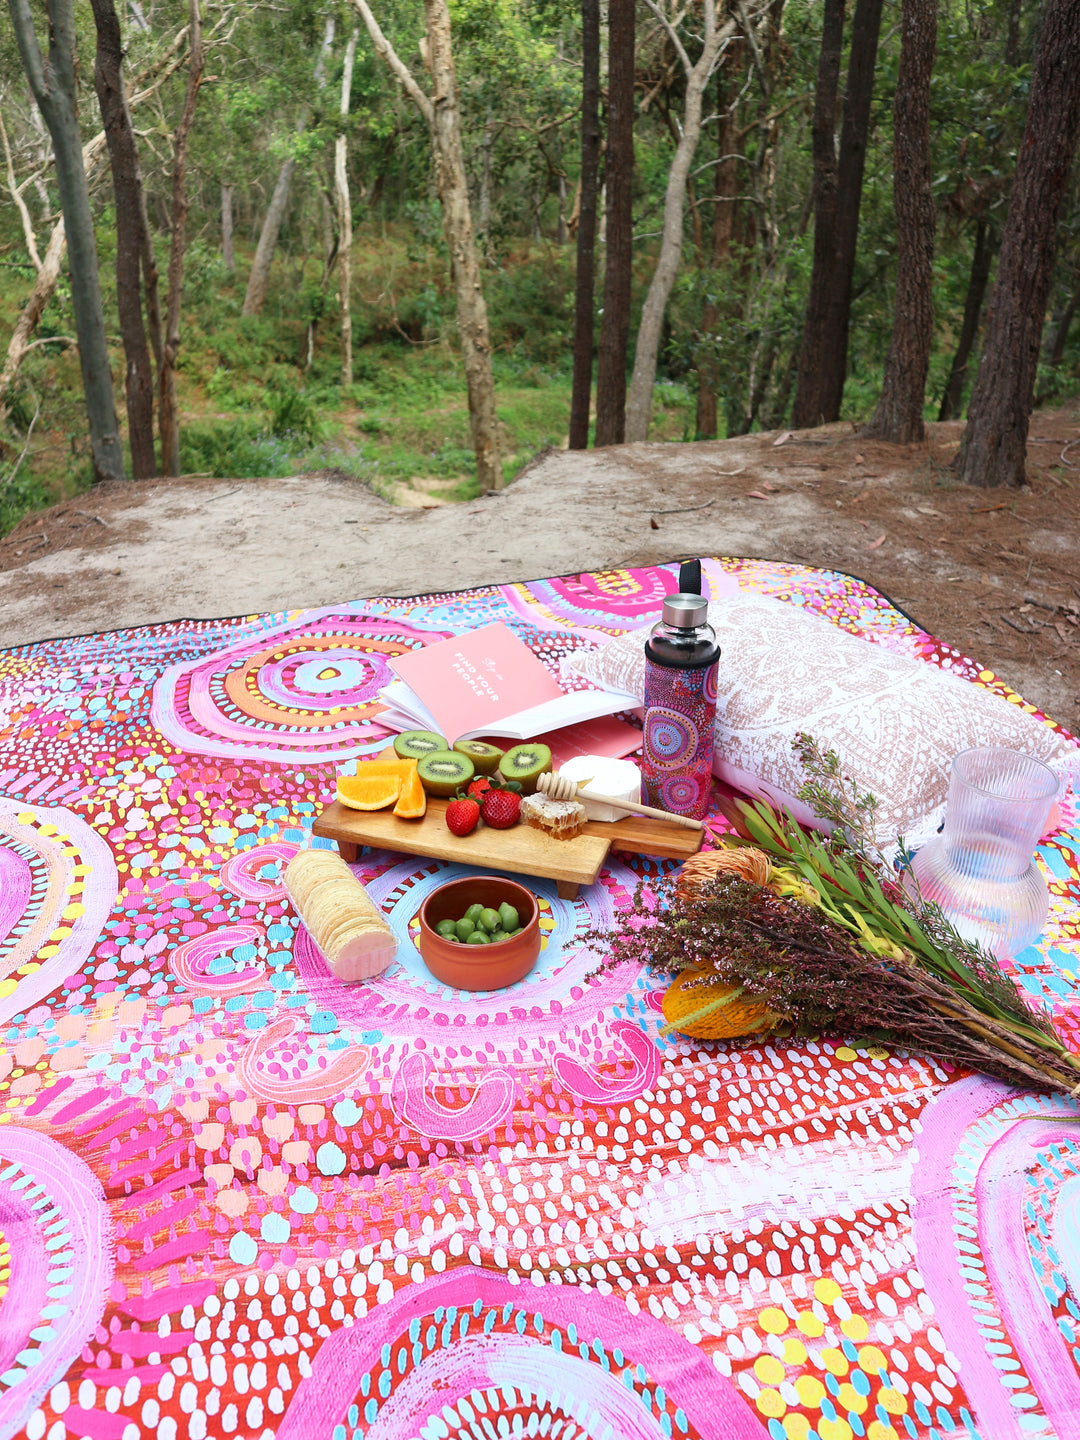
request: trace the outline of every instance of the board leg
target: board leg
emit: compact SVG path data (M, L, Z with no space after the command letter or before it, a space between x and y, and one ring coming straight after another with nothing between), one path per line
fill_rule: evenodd
M348 864L354 863L359 859L360 844L353 842L338 839L337 844L340 856Z
M560 880L556 882L557 884L557 893L559 898L567 900L572 900L578 897L580 889L580 885L576 882Z

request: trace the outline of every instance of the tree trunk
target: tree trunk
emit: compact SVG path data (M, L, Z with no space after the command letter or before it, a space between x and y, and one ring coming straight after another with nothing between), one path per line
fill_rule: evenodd
M55 225L28 301L23 309L10 339L2 372L0 372L0 419L6 412L6 402L14 380L31 343L31 338L44 310L55 291L66 246L64 223L62 218Z
M585 449L588 443L594 340L595 257L600 143L599 99L600 37L600 0L581 0L583 66L581 132L581 164L576 243L575 316L572 390L569 433L569 449Z
M720 319L720 307L715 296L716 272L728 259L736 207L737 161L736 157L737 137L736 102L728 103L724 72L721 68L717 78L717 155L714 167L711 255L702 265L708 272L700 326L701 346L696 361L697 377L695 439L715 439L718 433L718 410L717 401L718 377L713 336Z
M266 301L270 272L280 230L288 204L291 183L296 161L289 157L281 166L259 237L241 313L245 316L260 314Z
M607 135L605 166L605 265L603 311L598 353L595 440L597 447L622 443L625 435L626 373L632 287L632 200L634 157L633 121L634 117L635 0L608 0L609 53Z
M157 475L153 426L154 380L142 311L140 262L142 185L138 153L122 75L123 51L120 26L113 0L91 0L97 37L95 65L95 85L110 156L115 204L117 253L116 258L116 286L119 324L126 358L126 404L133 479L146 479Z
M470 210L461 139L448 0L425 0L429 61L433 85L432 116L436 176L457 299L458 327L466 375L473 444L481 493L503 488L503 479L499 457L490 333Z
M978 332L979 322L992 264L994 248L990 227L984 215L977 222L972 262L959 341L951 365L938 416L939 423L958 418L961 412L964 386L971 353Z
M831 422L840 418L846 372L852 287L857 248L862 189L882 6L882 0L856 0L847 74L837 176L836 266L827 318L823 360L826 374L825 419Z
M48 0L49 48L47 60L42 57L28 0L9 0L14 32L31 90L51 135L69 255L73 306L85 400L89 422L94 480L124 479L123 449L118 427L105 330L93 220L76 110L75 33L72 0Z
M828 297L835 261L837 198L836 118L844 22L844 0L825 0L812 129L813 173L812 187L815 224L812 270L805 317L792 424L799 429L821 424L825 407L820 360Z
M643 307L635 349L635 357L626 410L625 437L628 443L647 441L662 328L668 302L681 261L687 181L700 136L703 96L721 46L735 29L733 20L717 31L714 0L704 0L704 38L700 57L692 67L680 43L678 47L686 75L686 91L682 131L670 169L666 188L661 250ZM673 42L678 37L671 31Z
M964 436L954 468L964 483L983 486L1024 484L1026 443L1043 324L1052 275L1057 227L1080 128L1080 0L1049 0L1036 50L1028 109L990 303L987 331Z
M882 392L866 434L896 444L913 444L925 438L923 407L933 327L932 276L936 215L932 191L929 119L930 85L936 47L938 0L903 0L901 50L894 106L893 181L898 254L893 330L884 368Z
M37 247L33 226L29 211L17 185L7 133L4 125L2 113L0 113L0 138L3 144L9 193L19 213L23 229L24 239L29 256L36 271L40 271L42 263Z
M836 193L831 245L832 263L825 262L824 286L808 308L804 328L794 420L797 426L814 425L839 419L847 367L848 334L862 187L882 4L882 0L856 0L844 97L843 117L836 171Z
M179 438L179 423L176 405L176 362L179 353L183 266L186 243L186 223L188 204L186 189L186 155L204 65L199 0L189 0L190 58L184 105L174 142L172 182L172 225L163 355L159 376L159 422L161 442L161 473L166 476L180 475Z
M338 206L339 237L338 241L340 261L339 285L341 324L341 383L344 388L353 384L353 362L351 308L351 277L352 217L347 165L347 137L343 130L337 137L335 152L335 184ZM354 27L347 44L343 69L340 111L343 123L347 122L351 101L351 88L359 31Z
M233 185L222 183L221 189L222 258L225 270L231 275L235 273L234 229L233 214Z

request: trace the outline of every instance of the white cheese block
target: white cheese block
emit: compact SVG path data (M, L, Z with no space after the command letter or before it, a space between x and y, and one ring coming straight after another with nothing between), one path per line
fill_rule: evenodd
M590 783L578 792L578 798L584 802L589 820L610 822L624 819L628 812L590 799L590 794L602 794L634 802L640 802L641 784L639 767L633 761L602 756L584 755L574 757L560 767L560 773L580 783L588 779Z

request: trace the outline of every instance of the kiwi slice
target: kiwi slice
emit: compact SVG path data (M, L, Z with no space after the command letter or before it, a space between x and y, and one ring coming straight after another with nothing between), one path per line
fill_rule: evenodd
M546 745L536 742L526 742L515 746L506 752L499 763L499 769L504 780L519 782L523 793L530 794L536 790L538 775L552 770L553 766L551 749Z
M453 751L466 755L471 759L476 773L484 775L494 774L504 753L500 748L475 740L461 740L453 746Z
M424 730L409 730L401 733L395 738L393 748L399 758L419 760L430 754L449 751L449 745L443 737L433 732Z
M417 761L417 773L426 792L437 796L450 796L465 788L474 777L475 771L472 761L467 755L445 750L424 755Z

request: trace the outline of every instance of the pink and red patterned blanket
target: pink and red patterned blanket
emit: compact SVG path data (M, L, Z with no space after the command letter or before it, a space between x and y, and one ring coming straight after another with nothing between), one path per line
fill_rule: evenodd
M332 977L283 895L280 865L303 843L340 767L384 745L375 704L390 655L501 618L547 662L645 622L678 582L674 565L215 622L181 622L0 651L0 1437L187 1440L231 1436L308 1440L494 1440L503 1436L821 1440L959 1435L1005 1440L1080 1435L1080 1174L1076 1104L941 1070L928 1060L843 1043L711 1044L658 1038L660 980L624 970L595 977L579 936L607 920L658 862L617 859L575 902L539 881L545 945L537 971L507 993L462 996L433 981L412 945L419 902L456 867L366 852L356 870L401 937L400 962L377 983L345 988ZM705 570L818 612L856 633L1009 693L1000 680L923 632L866 584L837 573L726 559ZM1053 899L1045 936L1016 962L1018 983L1070 1020L1080 946L1080 827L1070 800L1062 829L1040 848Z

